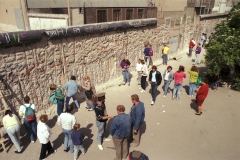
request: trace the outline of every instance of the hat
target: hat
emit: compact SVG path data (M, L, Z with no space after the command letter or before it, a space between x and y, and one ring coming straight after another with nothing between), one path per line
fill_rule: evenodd
M97 98L104 97L105 98L106 93L104 92L100 92L102 93L97 94Z

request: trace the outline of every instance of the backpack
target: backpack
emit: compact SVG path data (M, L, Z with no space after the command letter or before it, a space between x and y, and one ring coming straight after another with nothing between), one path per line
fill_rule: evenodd
M149 56L153 56L153 51L151 47L149 50L149 54L148 52Z
M30 104L27 108L27 106L23 104L24 107L26 108L25 113L25 119L26 117L27 121L31 121L35 120L35 113L33 109L31 107L32 104Z
M49 98L50 102L54 103L52 104L57 104L57 102L58 102L56 98L54 98L55 94L55 92L51 94Z
M203 78L199 77L198 76L196 84L199 86L202 84L202 79Z
M149 160L149 159L145 154L140 152L141 151L133 151L131 152L130 152L129 156L129 160ZM139 154L141 155L139 156L141 157L137 158L132 154L136 154L134 153Z

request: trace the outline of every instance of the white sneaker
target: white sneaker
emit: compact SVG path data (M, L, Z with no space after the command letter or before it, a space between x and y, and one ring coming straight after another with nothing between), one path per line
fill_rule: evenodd
M110 139L106 138L102 140L106 142L110 141Z
M73 159L76 160L78 159Z
M142 89L140 92L144 92L146 91Z
M103 150L103 146L102 145L98 145L98 148L101 150Z
M35 143L35 141L31 141L31 143Z
M194 95L190 96L193 97L193 96Z
M166 96L167 95L162 96L165 98Z
M152 106L154 103L154 101L152 101L151 104Z

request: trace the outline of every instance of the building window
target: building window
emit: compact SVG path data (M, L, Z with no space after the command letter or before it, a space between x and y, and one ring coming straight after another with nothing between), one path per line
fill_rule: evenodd
M143 17L143 11L145 10L141 9L138 9L138 19L142 19Z
M127 9L126 14L126 20L130 20L133 19L133 10L131 9Z
M103 22L107 22L107 11L105 10L98 10L97 13L97 22L99 23Z
M114 10L113 11L113 21L120 21L121 19L121 10L120 9L116 9Z

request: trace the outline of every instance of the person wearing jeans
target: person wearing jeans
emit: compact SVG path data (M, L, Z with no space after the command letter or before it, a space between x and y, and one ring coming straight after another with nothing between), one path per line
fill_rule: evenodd
M96 101L96 90L94 85L89 76L85 76L83 77L84 81L84 85L81 87L86 91L87 91L91 90L93 94L92 93L92 97L88 99L86 95L85 96L86 103L87 105L86 109L88 109L88 111L92 111L94 110L94 106Z
M75 99L75 95L80 87L76 82L76 78L75 76L71 76L70 81L65 84L64 83L63 89L66 90L67 90L66 101L66 109L69 104L70 99L73 98L73 99L75 103L77 108L79 108L80 107L78 102L76 98Z
M198 45L196 48L196 57L194 65L201 63L200 62L200 55L202 48L201 49L201 45L199 42Z
M141 61L141 62L143 66L142 65L141 74L141 88L138 88L142 90L139 92L145 92L146 88L146 81L148 73L148 69L147 65L146 65L144 60Z
M124 86L127 82L130 87L130 79L129 72L129 68L131 64L129 60L125 58L121 61L120 66L122 69L123 80L123 84Z
M144 46L146 47L145 48L143 54L144 52L144 60L146 63L147 69L149 67L150 59L150 54L149 56L150 49L151 49L149 44Z
M65 136L64 139L64 151L67 152L68 150L68 141L70 144L70 152L73 153L74 151L74 149L71 136L73 127L76 122L76 120L75 116L72 115L73 110L73 106L69 105L66 110L66 112L61 114L58 118L57 124L62 125L62 130Z
M27 96L23 98L25 99L24 100L25 104L21 105L19 109L19 113L20 117L23 117L25 129L26 129L28 135L29 135L31 142L32 143L34 143L37 136L37 124L36 119L31 121L28 121L26 117L25 118L25 114L26 108L30 107L35 111L36 106L33 104L28 103L30 102L30 98L31 97Z
M84 135L81 133L80 129L80 125L81 124L77 123L74 125L74 129L71 135L73 144L74 144L74 160L76 160L78 157L78 153L80 149L83 155L84 153L85 155L85 150L83 146Z
M162 52L163 56L162 54L163 61L163 65L167 65L168 59L168 54L170 49L168 44L167 44L162 48Z
M169 86L172 80L173 80L173 76L172 67L170 66L168 66L166 70L165 70L163 75L164 81L164 96L162 97L166 97L167 93L170 93L170 89Z
M184 66L180 65L179 68L179 70L178 71L174 73L173 78L174 76L175 85L174 83L174 88L172 98L173 100L176 95L176 99L179 100L180 98L179 99L180 92L182 88L183 78L186 78L186 75L184 71ZM176 94L177 91L177 96Z
M13 114L11 110L6 110L5 113L5 115L2 120L4 128L6 129L7 133L17 150L17 151L14 152L18 154L21 153L22 153L22 151L20 145L20 128L21 124L18 118L15 114Z
M103 135L105 131L106 127L106 123L109 118L113 118L113 116L108 116L105 104L105 93L103 92L104 93L99 93L97 96L97 103L94 110L96 115L96 124L98 128L97 140L98 146L100 150L103 150L102 142L105 141L110 141L110 139L104 138Z
M64 97L62 93L62 90L59 88L58 88L56 84L51 84L50 86L50 90L53 91L54 97L55 98L57 99L57 112L58 116L63 112L64 104Z
M190 74L189 85L189 97L193 97L193 96L195 92L196 84L198 77L199 73L198 72L198 68L196 66L192 66L192 67L189 71L188 69L189 76Z
M154 104L156 100L156 97L157 87L161 84L162 78L161 74L158 70L157 72L157 68L156 66L152 66L152 70L150 72L149 77L149 81L151 84L151 94L152 98L151 105L153 105Z

